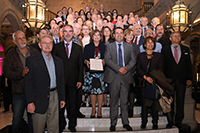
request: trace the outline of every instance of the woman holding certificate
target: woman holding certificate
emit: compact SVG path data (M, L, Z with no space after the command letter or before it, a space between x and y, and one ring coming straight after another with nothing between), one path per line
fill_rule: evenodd
M90 44L86 45L84 49L84 58L85 68L84 85L83 90L86 92L90 93L91 95L92 112L90 118L95 118L96 108L96 99L98 99L98 109L97 118L102 118L101 110L102 106L103 98L103 94L105 90L106 84L103 82L104 74L103 66L105 65L104 58L104 54L106 47L105 45L101 43L102 35L100 31L98 30L94 30L91 34Z

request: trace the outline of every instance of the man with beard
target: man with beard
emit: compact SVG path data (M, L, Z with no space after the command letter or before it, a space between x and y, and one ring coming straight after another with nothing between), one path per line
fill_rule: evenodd
M63 28L63 32L64 40L56 45L55 46L52 52L55 55L59 57L63 60L64 65L65 85L66 96L67 112L67 116L69 120L68 129L72 132L76 132L77 118L78 112L81 105L82 94L82 90L81 88L83 80L83 64L82 47L72 41L73 32L73 27L70 25L65 25ZM65 127L66 123L64 115L64 109L62 109L60 113L60 125L59 123L60 132L62 132Z
M26 106L26 100L24 92L24 78L25 74L27 74L29 70L26 66L25 62L26 58L32 55L39 53L36 49L27 45L25 34L21 31L15 31L17 32L13 33L13 41L16 45L6 56L4 60L4 66L3 66L5 77L6 77L11 80L12 84L13 102L13 118L12 123L13 133L17 133L21 121L25 121L23 120L23 116ZM32 119L30 114L28 114L29 133L32 133Z
M158 24L156 27L156 32L157 36L155 37L156 41L162 44L162 48L163 48L170 45L171 43L170 39L169 38L165 33L164 35L164 28L162 24Z

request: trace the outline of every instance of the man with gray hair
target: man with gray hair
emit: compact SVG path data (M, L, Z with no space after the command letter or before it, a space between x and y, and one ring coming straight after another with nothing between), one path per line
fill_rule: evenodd
M13 102L13 118L12 123L13 133L15 133L19 131L20 122L23 121L24 121L23 116L27 102L26 104L26 100L24 92L24 78L25 74L27 74L29 70L26 66L25 61L27 57L35 54L39 53L36 49L27 45L25 34L21 31L19 31L21 30L17 31L12 35L13 39L13 41L16 45L6 56L4 59L4 64L3 69L6 77L11 80L12 84ZM32 133L32 120L31 115L28 115L29 131L29 133Z
M133 25L133 29L135 36L135 37L133 41L133 42L140 47L143 43L144 39L144 37L142 35L142 29L140 24L135 24Z

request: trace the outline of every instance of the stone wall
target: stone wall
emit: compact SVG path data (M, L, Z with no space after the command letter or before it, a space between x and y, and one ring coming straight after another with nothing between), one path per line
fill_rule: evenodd
M74 10L75 11L79 11L80 9L84 9L86 5L91 5L89 6L98 9L100 4L104 4L104 10L107 11L112 11L112 9L117 9L119 13L126 14L130 12L128 11L134 11L140 9L141 3L142 5L142 0L72 0L68 1L64 0L59 0L59 2L54 0L48 0L47 5L49 4L49 10L50 10L56 13L56 12L64 6L68 7L72 7Z

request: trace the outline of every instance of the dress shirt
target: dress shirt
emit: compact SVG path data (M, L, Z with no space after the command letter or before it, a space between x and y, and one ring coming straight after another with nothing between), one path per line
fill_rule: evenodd
M137 46L139 43L140 39L141 35L137 36ZM133 41L134 42L135 42L136 36L135 37Z
M52 36L55 43L56 44L60 42L60 38L59 37L55 38L56 37ZM58 42L56 42L56 39L58 39Z
M123 65L124 66L125 66L124 57L124 48L123 43L125 42L119 42L121 43L116 42L117 50L117 57L118 61L119 61L118 57L118 53L119 45L117 44L121 44L122 55ZM119 62L117 63L119 64Z
M156 42L156 48L152 51L155 52L161 53L162 47L162 45L158 42ZM145 51L142 44L140 47L140 53L147 51L146 50Z
M42 51L42 55L45 61L46 67L47 67L50 78L50 89L53 88L54 88L58 85L56 85L56 81L55 66L54 61L52 55L50 55L50 59L48 59L48 58Z
M84 46L90 43L90 36L86 37L83 37L82 40L83 47L86 47Z
M68 47L68 52L69 56L68 54L68 60L70 57L72 46L72 41L68 42L66 42L64 39L64 46L65 48L67 43L69 44Z
M178 62L179 62L181 55L181 49L180 45L177 45L178 58ZM175 45L173 44L172 43L171 48L173 56L174 58L174 55Z

